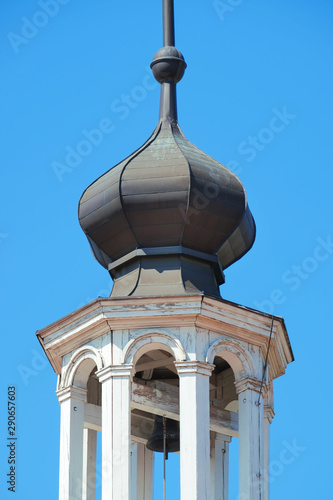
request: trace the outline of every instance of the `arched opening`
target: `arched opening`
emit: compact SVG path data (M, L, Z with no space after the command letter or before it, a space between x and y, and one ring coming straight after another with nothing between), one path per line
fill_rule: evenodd
M97 368L95 365L89 376L87 383L87 401L86 405L90 420L89 424L90 428L85 430L87 443L87 498L95 500L101 500L102 496L102 472L103 468L102 463L102 451L101 438L102 432L101 417L102 395L102 387L96 374Z
M85 390L91 373L94 369L99 371L102 367L102 360L98 351L94 348L90 346L83 346L74 352L69 361L66 369L61 380L61 388L72 386L80 388Z
M101 385L96 374L97 369L96 365L91 372L88 379L87 384L87 403L90 404L96 405L100 407L102 403L101 400L102 395L101 392Z
M219 490L222 498L236 498L238 489L238 439L232 439L232 437L224 433L220 433L210 430L211 475L212 479L211 484L212 495L215 499L215 490ZM222 357L224 353L220 353L214 357L213 363L215 367L210 378L210 394L211 416L214 409L217 408L222 411L227 411L230 416L230 421L236 422L238 419L238 397L235 386L235 374L230 364ZM228 470L232 471L231 476Z
M238 398L235 386L235 376L233 370L228 362L220 356L215 356L213 363L215 367L210 380L210 399L211 405L221 408L222 410L226 410L237 413L238 411Z
M207 355L207 361L212 362L216 365L213 375L213 396L217 394L219 397L213 397L212 405L220 405L221 410L228 412L227 417L230 423L234 422L237 432L233 434L232 426L230 426L230 432L227 436L239 436L241 429L242 433L241 441L234 439L230 443L223 442L223 450L228 453L228 458L224 453L223 460L217 465L223 464L224 470L222 477L228 477L230 481L218 484L218 478L222 475L215 468L215 486L227 488L224 496L238 497L238 486L240 475L240 469L239 465L240 461L249 463L248 450L248 444L251 437L255 431L256 419L250 419L250 423L253 422L254 427L250 429L248 417L245 408L250 408L249 412L256 408L252 403L253 394L240 399L236 388L242 380L250 379L255 380L260 378L260 364L255 362L250 352L239 342L235 340L224 339L215 342L209 349ZM219 442L216 447L221 451L222 447L218 448ZM242 404L239 408L239 400ZM231 475L228 471L230 467Z
M141 492L150 483L153 489L153 498L157 500L163 498L164 457L163 450L163 417L166 417L165 424L167 458L165 462L166 470L166 487L168 494L168 498L178 499L180 494L180 469L178 448L175 452L169 450L169 445L174 446L178 436L179 441L179 378L174 364L175 358L164 345L150 345L150 349L144 348L135 365L135 373L132 386L132 410L131 414L132 424L132 469L137 471L136 477L137 481L136 488ZM142 478L147 478L146 485L142 483ZM150 498L147 491L145 496L141 498Z
M69 366L69 370L65 373L64 382L69 385L86 391L86 401L84 404L84 410L82 464L83 468L82 485L82 494L84 498L101 500L102 471L101 442L101 385L96 374L98 370L94 353L87 350L83 350L76 353L73 357Z

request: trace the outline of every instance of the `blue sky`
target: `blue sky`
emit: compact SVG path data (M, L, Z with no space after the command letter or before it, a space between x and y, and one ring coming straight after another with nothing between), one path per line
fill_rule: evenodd
M331 379L333 230L332 223L332 87L333 3L329 0L274 0L176 1L176 45L189 65L178 89L179 122L186 137L198 147L235 171L247 190L249 204L257 225L257 239L250 253L226 271L226 283L220 291L225 299L285 317L296 361L288 367L285 376L275 381L275 418L272 425L272 466L271 499L333 498L331 463L333 402L329 395ZM56 500L58 491L59 407L55 393L56 378L36 339L34 332L97 297L110 294L111 282L106 271L93 259L77 218L77 204L84 189L101 174L139 147L150 135L158 120L159 87L149 75L152 56L161 46L161 1L125 2L58 0L20 0L0 3L1 105L0 263L3 358L3 367L0 388L0 497L11 498L3 478L8 473L6 435L7 386L17 386L18 459L16 500ZM231 473L231 500L237 499L236 473ZM177 466L169 464L170 476ZM88 136L90 147L82 145ZM289 448L288 461L283 458Z

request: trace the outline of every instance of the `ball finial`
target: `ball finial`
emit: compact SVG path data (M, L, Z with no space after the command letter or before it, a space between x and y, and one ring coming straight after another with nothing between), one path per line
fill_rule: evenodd
M187 66L183 56L174 46L164 46L155 53L153 60L150 66L152 70L154 76L156 80L160 83L168 81L172 82L177 83L181 80L184 74L185 70Z

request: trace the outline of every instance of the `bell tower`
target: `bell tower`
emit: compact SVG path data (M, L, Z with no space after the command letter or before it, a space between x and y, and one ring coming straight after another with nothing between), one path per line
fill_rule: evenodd
M79 203L79 220L96 259L110 274L114 283L110 298L97 299L38 332L38 338L58 377L57 392L61 414L59 500L96 500L96 462L97 434L101 431L102 477L102 500L153 500L154 453L180 453L180 500L228 500L229 444L233 437L239 439L239 499L244 500L269 500L269 446L270 426L273 416L273 381L284 373L293 356L284 320L220 298L219 286L223 284L225 270L244 255L254 244L255 226L242 183L233 173L189 142L183 134L178 123L176 89L186 69L184 57L175 46L173 0L163 0L163 47L156 52L150 67L161 86L159 121L151 136L140 148L95 181L84 192Z

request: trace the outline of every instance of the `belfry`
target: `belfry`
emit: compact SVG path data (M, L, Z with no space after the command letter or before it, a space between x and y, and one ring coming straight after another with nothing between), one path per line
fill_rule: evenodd
M96 259L112 276L113 286L110 298L99 298L36 333L58 377L57 392L61 410L59 500L96 500L96 463L97 435L101 431L102 500L153 500L154 453L180 453L180 500L228 500L229 444L232 438L239 439L239 498L243 500L269 500L269 452L270 426L273 416L273 381L284 373L293 356L283 318L271 316L221 298L219 288L224 283L224 271L251 248L255 239L255 224L242 183L232 172L190 143L183 134L178 123L176 89L186 70L185 58L175 47L173 0L163 0L163 47L155 53L151 66L154 76L161 85L159 121L151 136L140 148L95 181L84 192L79 203L79 221Z

